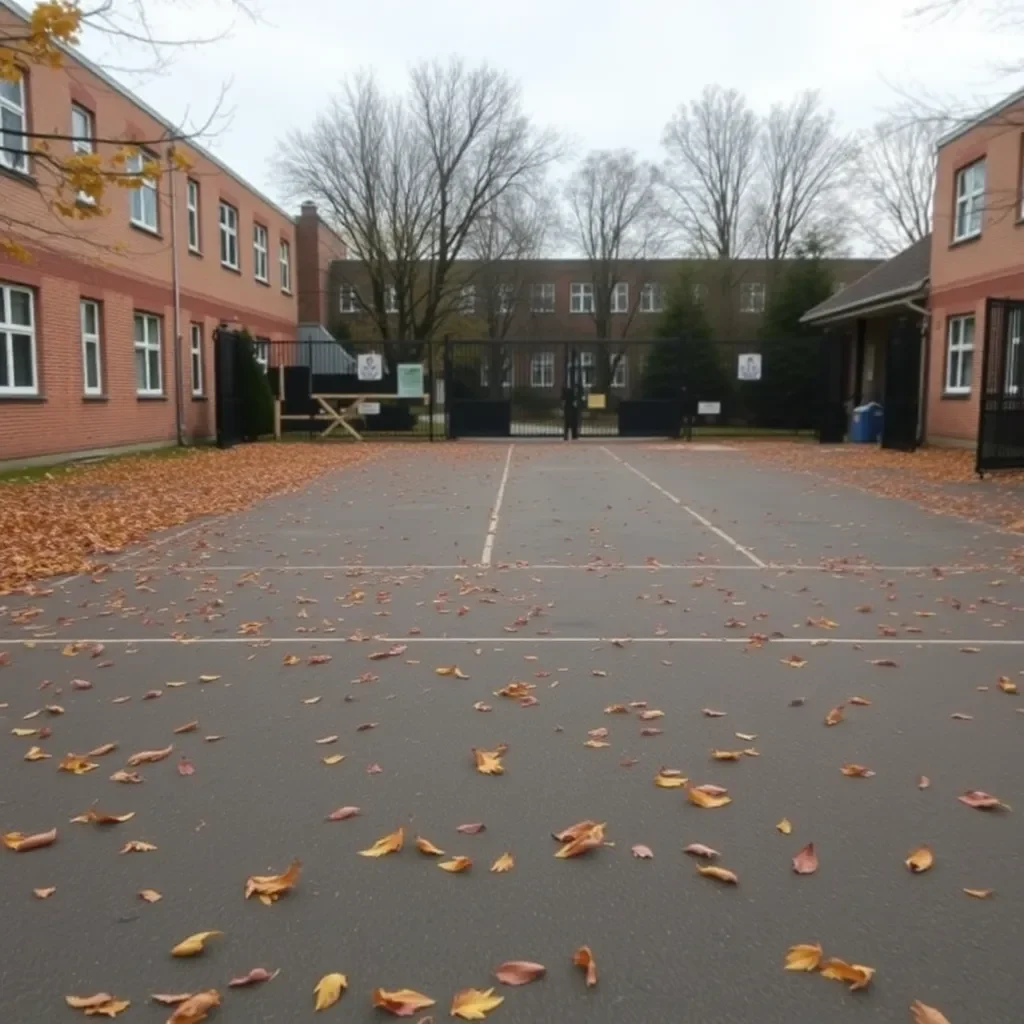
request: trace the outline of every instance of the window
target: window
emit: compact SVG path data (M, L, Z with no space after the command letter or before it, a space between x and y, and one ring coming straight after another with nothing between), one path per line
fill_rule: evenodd
M765 285L761 282L747 282L740 285L740 312L749 313L763 313L765 306Z
M514 376L511 354L501 356L503 364L501 386L504 390L513 387ZM480 369L481 369L480 382L482 387L489 387L491 382L490 373L490 356L485 354L481 360Z
M238 212L236 208L222 200L219 205L220 249L220 261L223 266L236 270L240 269L239 264L238 233Z
M497 310L499 314L509 314L514 311L515 299L515 289L513 285L509 284L499 284L497 291Z
M541 352L533 355L531 359L531 387L538 388L549 388L554 387L554 352Z
M0 394L7 395L27 394L32 395L37 394L33 293L28 289L12 285L0 284Z
M83 361L83 390L85 395L100 395L102 391L100 326L100 306L96 301L82 299L80 303L80 319Z
M351 285L343 284L340 289L340 313L353 313L358 312L358 295L356 289Z
M130 190L130 222L137 227L156 233L158 229L158 196L157 185L152 179L142 178L139 187ZM128 174L141 174L145 161L151 158L138 151L128 158L125 166Z
M279 258L280 284L281 290L287 293L291 293L290 243L285 240L281 240L279 244Z
M188 249L193 252L199 253L201 249L200 244L200 188L198 182L192 179L187 179L186 188L187 224L188 230L187 239Z
M193 397L200 397L204 396L203 333L201 324L194 323L190 324L190 357L192 392Z
M953 241L959 241L980 236L982 229L982 221L985 187L985 160L981 159L956 172L955 211Z
M627 357L625 353L612 354L612 358L614 365L614 370L611 383L611 388L625 388L627 385Z
M254 354L256 362L260 365L261 369L266 372L269 366L269 339L265 338L256 338L254 341Z
M617 282L613 288L610 300L610 309L611 313L627 313L629 306L629 287L627 282Z
M968 394L971 388L974 342L975 319L974 315L951 317L948 322L945 394Z
M595 370L596 362L595 353L590 351L582 351L579 355L580 380L582 387L586 390L592 389L596 384ZM626 388L626 357L625 353L608 353L609 366L614 366L610 383L611 388Z
M570 283L570 313L593 313L594 309L593 287L592 283Z
M579 353L579 377L580 383L584 390L588 391L593 388L594 380L594 374L595 360L593 351L584 351Z
M25 84L22 76L13 82L0 75L0 165L18 171L28 173L28 160L25 134L27 121L26 117Z
M475 285L466 285L461 288L460 293L458 307L459 312L465 315L474 315L476 307Z
M254 275L257 280L269 284L268 255L268 233L265 226L258 224L254 224L253 231L253 241Z
M136 390L138 395L162 395L161 321L157 316L138 312L134 316L134 338L136 381Z
M1024 369L1021 358L1022 337L1024 337L1024 311L1019 307L1012 310L1009 315L1007 330L1005 394L1019 395L1023 383L1022 376Z
M701 282L694 282L692 285L692 299L695 304L700 305L704 305L707 293L707 287L705 283Z
M71 145L74 155L82 155L91 154L94 150L94 124L92 112L76 104L71 105ZM80 190L75 198L78 203L89 205L96 204L94 197Z
M640 300L640 311L643 313L658 313L663 310L662 289L660 283L653 283L649 282L642 285Z
M537 313L554 313L556 308L555 291L555 283L534 283L531 287L531 311Z
M397 299L396 288L394 285L386 285L384 289L384 310L385 314L396 314L399 312Z

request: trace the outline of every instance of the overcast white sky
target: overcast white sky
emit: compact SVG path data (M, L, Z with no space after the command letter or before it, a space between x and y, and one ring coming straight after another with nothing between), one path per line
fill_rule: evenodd
M816 88L850 129L866 127L899 99L898 89L991 102L1019 87L1021 79L999 75L997 67L1020 59L1022 35L997 31L977 15L934 20L907 16L919 0L629 0L373 0L256 0L262 15L256 23L235 17L231 38L214 45L180 51L170 69L158 77L121 79L168 118L207 114L225 80L233 116L209 147L257 187L280 201L267 161L288 128L305 125L346 74L369 66L388 87L403 88L407 67L421 60L456 55L502 68L522 83L527 111L538 121L568 133L580 154L592 148L632 147L648 158L659 159L662 128L676 108L712 82L744 91L754 109L765 109L803 89ZM154 29L167 35L196 35L231 21L228 0L166 0ZM89 39L85 48L93 58L104 55Z

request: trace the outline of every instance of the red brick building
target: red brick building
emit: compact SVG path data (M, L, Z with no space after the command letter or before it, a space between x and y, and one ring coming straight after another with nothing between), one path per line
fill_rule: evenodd
M88 60L67 57L63 67L25 66L19 81L0 81L3 132L0 136L0 238L23 246L32 257L26 263L0 251L0 464L43 457L173 443L176 438L201 439L214 434L212 333L220 323L243 324L257 339L294 339L298 321L298 239L294 219L198 144L176 143L189 169L176 169L161 138L173 127ZM51 142L55 154L75 150L108 154L133 142L166 167L160 178L135 189L107 188L104 216L72 222L53 213L48 200L49 168L22 133L69 134L75 142ZM0 24L17 29L28 15L10 0L0 0Z

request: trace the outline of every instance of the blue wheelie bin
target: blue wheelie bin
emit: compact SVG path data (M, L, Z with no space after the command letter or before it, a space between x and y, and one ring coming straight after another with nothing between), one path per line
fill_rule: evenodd
M850 441L857 443L877 443L881 437L883 421L883 407L878 403L873 401L854 408L852 415L849 434Z

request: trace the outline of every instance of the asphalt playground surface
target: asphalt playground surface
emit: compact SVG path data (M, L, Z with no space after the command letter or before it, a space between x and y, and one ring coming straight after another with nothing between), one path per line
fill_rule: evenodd
M120 1020L164 1021L171 1011L148 1002L149 993L219 989L225 1001L210 1021L380 1020L370 990L414 988L436 999L435 1020L445 1019L455 990L496 985L505 1002L488 1018L497 1022L769 1024L906 1024L913 999L940 1008L953 1024L1020 1022L1024 917L1024 584L1008 562L1017 537L760 463L752 452L642 442L391 447L365 468L326 475L302 492L165 535L146 547L111 558L109 572L48 583L52 593L0 599L1 832L59 830L55 845L19 854L0 848L3 907L0 1020L28 1024L74 1018L63 996L104 991L133 1002ZM877 969L867 992L782 967L789 946L817 941L828 955ZM661 766L730 790L731 805L704 810L652 781ZM242 897L247 876L282 872L294 857L303 862L300 884L270 907ZM584 819L606 822L608 846L562 861L551 833ZM700 876L684 845L707 843L740 879L735 887ZM491 970L511 958L546 964L547 977L521 988L498 985ZM174 743L171 757L139 768L142 785L109 781L131 753ZM412 845L416 834L474 862L469 872L449 875ZM350 986L336 1007L313 1014L313 985L338 970ZM118 743L81 777L56 770L60 757ZM200 957L177 960L168 951L188 934L222 930ZM475 772L470 749L504 745L504 776ZM976 811L956 799L968 789L994 793L1014 811ZM374 860L357 854L402 825L405 849ZM600 982L588 990L571 954L585 943L594 951ZM821 861L815 875L794 875L791 857L812 841ZM91 806L133 819L109 826L68 823ZM228 990L227 981L260 966L281 974L260 986ZM513 679L535 685L533 707L494 694ZM936 855L932 870L914 876L903 859L923 843ZM665 713L649 722L603 709L631 701ZM868 699L830 729L824 715L854 695ZM761 754L719 763L709 752L752 747ZM52 736L17 738L9 730L46 725ZM154 852L119 854L129 839L156 844ZM590 730L608 728L607 747L585 747ZM867 765L873 778L844 777L843 763ZM508 874L488 870L504 851L516 859ZM324 818L346 804L362 811L344 822ZM1000 675L1020 685L1021 696L998 689ZM963 888L995 890L991 899L972 899ZM22 760L34 743L53 758ZM153 905L136 896L145 887L163 894ZM487 829L469 836L455 827L476 821ZM631 856L634 843L651 848L653 860ZM456 664L469 679L434 673Z

